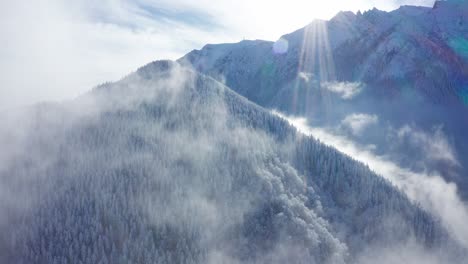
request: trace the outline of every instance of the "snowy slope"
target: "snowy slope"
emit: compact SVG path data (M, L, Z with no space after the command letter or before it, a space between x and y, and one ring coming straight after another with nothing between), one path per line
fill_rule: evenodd
M0 204L0 262L7 263L307 263L353 263L356 259L376 260L364 253L401 246L400 255L415 253L404 250L406 246L428 256L434 255L455 262L458 248L435 219L412 203L401 192L363 165L309 137L297 133L288 123L233 92L217 81L168 61L159 61L147 65L119 82L106 84L75 100L64 104L46 104L25 110L19 117L1 116L0 142L12 151L0 156L0 192L4 198Z
M273 49L274 43L263 41L245 41L235 44L207 45L201 51L196 50L179 59L192 64L200 71L211 74L218 74L224 76L228 85L236 89L244 89L245 84L234 76L230 77L233 71L245 70L249 72L241 75L251 83L270 64L274 64L273 74L284 74L284 78L272 83L274 89L297 77L297 72L315 66L323 68L325 63L316 61L309 63L319 65L304 65L309 58L301 57L304 52L309 52L307 57L320 56L309 50L316 49L324 54L330 49L335 75L326 76L326 80L363 81L373 86L374 90L402 89L401 85L391 83L402 79L428 99L435 102L457 100L461 101L459 91L466 83L468 60L466 49L461 42L468 37L468 28L465 24L467 20L467 2L454 3L445 1L436 3L435 8L404 6L392 12L386 12L375 9L362 13L341 12L329 21L317 20L305 27L282 37L288 41L289 47L287 54L277 54L268 51ZM253 94L260 100L270 105L271 98ZM262 93L261 88L255 93ZM240 93L247 94L247 90Z
M468 199L468 140L465 134L468 127L468 3L464 1L437 1L433 8L408 6L403 6L393 12L386 12L375 9L361 13L341 12L329 21L316 20L305 27L282 37L278 42L257 41L238 44L208 45L209 49L195 50L180 59L181 63L191 65L197 70L222 82L237 92L262 106L289 114L306 116L314 125L335 129L342 133L343 122L350 116L361 114L377 117L380 125L357 134L351 132L350 137L364 145L375 145L378 154L388 156L415 170L432 170L457 183L464 196ZM409 126L421 131L441 131L457 157L457 161L429 161L418 158L426 155L416 146L395 143L396 132ZM274 46L280 42L287 42L287 52L276 53Z

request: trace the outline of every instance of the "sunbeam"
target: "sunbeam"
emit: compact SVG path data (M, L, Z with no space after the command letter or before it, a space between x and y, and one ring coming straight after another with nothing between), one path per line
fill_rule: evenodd
M336 80L335 67L333 56L328 33L327 23L322 20L315 20L303 29L302 43L300 47L299 56L298 77L295 83L293 101L293 107L298 110L298 99L301 87L305 88L305 96L300 104L304 104L305 113L312 113L320 103L323 110L324 118L327 118L328 109L333 104L327 92L324 92L323 85Z

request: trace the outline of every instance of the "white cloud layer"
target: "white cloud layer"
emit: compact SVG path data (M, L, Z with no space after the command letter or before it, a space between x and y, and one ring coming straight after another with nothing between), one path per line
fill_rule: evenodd
M340 151L369 166L369 168L390 181L407 194L409 198L418 203L425 209L440 219L443 224L454 238L468 249L468 227L465 220L468 219L468 207L460 198L457 193L457 186L453 183L445 181L440 175L431 172L419 173L401 167L384 157L377 155L368 147L358 145L348 138L334 134L326 129L322 128L308 126L306 118L287 117L281 114L279 114L304 134L311 135L328 145L334 147Z
M347 116L341 121L341 125L350 130L355 136L359 136L368 126L373 125L378 123L378 116L376 115L372 115L360 113L354 113Z
M456 156L454 148L450 144L447 138L442 131L442 127L436 127L432 134L423 132L412 127L407 124L398 130L397 135L400 140L408 138L411 144L416 146L420 148L425 155L428 160L437 161L444 161L454 166L461 166Z
M357 95L362 91L362 84L358 82L328 82L323 84L324 87L330 91L339 95L342 99L347 100L351 99Z

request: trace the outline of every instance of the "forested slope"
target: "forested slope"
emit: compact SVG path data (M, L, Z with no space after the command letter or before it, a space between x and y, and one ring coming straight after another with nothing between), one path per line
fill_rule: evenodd
M61 104L43 104L27 109L15 116L3 115L1 119L0 143L11 151L0 154L0 263L305 263L349 263L362 258L365 251L415 243L423 250L448 253L456 260L457 248L434 218L409 201L407 197L365 166L309 137L300 134L285 121L241 97L213 79L169 61L159 61L147 65L118 82L105 84L72 101Z

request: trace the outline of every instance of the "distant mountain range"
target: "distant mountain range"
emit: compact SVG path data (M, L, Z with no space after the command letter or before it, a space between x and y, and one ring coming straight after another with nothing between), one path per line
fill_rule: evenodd
M409 6L403 6L391 13L374 9L363 13L341 12L329 21L317 20L303 28L282 37L277 42L259 41L244 41L234 44L206 45L202 50L194 50L179 60L182 64L187 65L224 83L235 91L262 106L292 115L306 116L312 125L334 128L339 127L346 118L354 114L378 117L379 125L348 135L360 143L376 145L378 154L390 156L405 166L418 170L434 170L458 184L464 197L468 198L468 139L466 135L468 122L468 1L437 1L433 8ZM457 160L452 159L424 160L426 150L413 144L395 142L397 131L404 130L405 126L417 131L427 131L442 134Z

